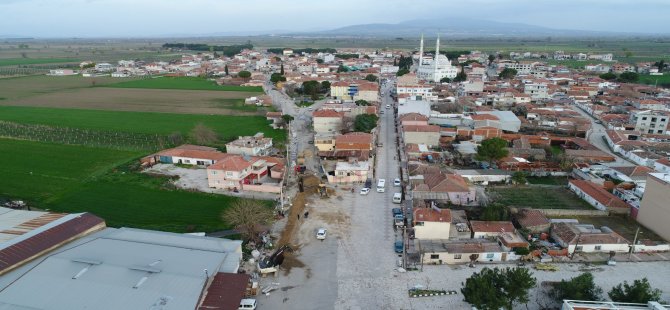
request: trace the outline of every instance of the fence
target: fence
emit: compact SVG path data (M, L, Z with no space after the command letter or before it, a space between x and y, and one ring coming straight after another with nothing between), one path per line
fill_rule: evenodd
M610 212L599 210L590 210L568 209L535 209L547 216L608 216ZM518 213L519 208L512 207L510 210L513 213Z
M58 143L72 145L80 145L125 150L153 151L166 148L173 147L174 145L167 136L152 134L120 132L116 131L105 131L43 125L33 124L24 124L5 121L0 121L0 137L19 139L42 142Z

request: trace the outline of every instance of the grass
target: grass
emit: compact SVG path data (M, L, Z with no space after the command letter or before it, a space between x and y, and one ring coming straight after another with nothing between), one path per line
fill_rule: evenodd
M40 64L61 63L71 63L80 62L80 59L66 58L9 58L7 59L0 59L0 66L28 65L35 64Z
M62 212L91 212L105 219L108 225L114 227L131 227L178 232L201 231L207 232L231 228L221 218L221 212L237 198L226 196L176 190L166 185L169 178L148 176L124 168L126 162L136 163L138 153L104 149L15 140L0 139L0 170L2 174L0 181L0 197L22 199L39 208Z
M545 176L541 177L528 177L526 178L528 182L528 183L532 184L551 185L564 186L568 184L568 180L567 177L560 177Z
M0 106L0 119L13 122L101 130L156 134L166 135L175 132L180 132L185 135L198 123L202 123L217 132L222 141L227 141L233 139L240 135L252 135L258 132L263 132L266 136L274 139L278 142L284 141L286 137L285 131L269 127L268 122L265 117L257 116L200 115L194 114L179 114L140 112L105 111L95 110L67 109L6 106Z
M198 90L236 91L261 92L263 91L262 87L239 86L229 85L218 85L213 81L208 80L204 78L194 77L158 77L156 78L152 78L128 81L107 85L104 87L129 88L169 89Z
M651 85L656 85L661 86L670 87L670 74L665 74L660 76L644 75L640 75L639 83Z
M549 188L541 187L528 187L520 186L518 187L505 187L491 189L501 197L495 201L508 206L523 207L527 207L539 209L583 209L590 210L594 208L566 188L560 187L553 187Z
M257 112L257 111L266 109L268 108L257 106L254 104L245 104L245 99L216 99L212 101L214 101L217 107L219 107L232 110L250 112Z
M0 196L17 197L27 200L42 202L49 201L55 198L59 193L70 190L82 184L86 179L103 174L113 167L140 155L136 152L121 151L97 148L33 142L16 140L0 139L0 170L3 174L0 178Z
M8 100L33 96L43 94L47 94L67 90L93 87L92 86L94 82L96 86L115 82L119 79L108 77L85 78L80 76L67 76L61 77L41 75L35 76L29 76L0 79L0 94Z

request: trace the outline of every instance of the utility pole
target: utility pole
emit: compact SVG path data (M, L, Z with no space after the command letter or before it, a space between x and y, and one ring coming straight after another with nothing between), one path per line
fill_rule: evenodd
M580 232L577 237L577 240L574 251L573 252L570 257L570 261L571 260L573 259L575 254L577 251L579 245L579 241L581 237L581 232ZM568 243L568 247L569 249L569 245Z
M638 226L636 230L636 232L634 238L633 243L629 252L628 260L630 261L631 259L632 254L634 253L635 247L637 241L638 235L640 232L640 227Z

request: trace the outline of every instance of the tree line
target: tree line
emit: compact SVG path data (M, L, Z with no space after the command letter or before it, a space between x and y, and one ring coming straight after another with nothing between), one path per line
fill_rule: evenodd
M300 49L292 49L294 53L298 54L305 53L311 54L316 53L329 53L333 54L336 53L336 49L332 48L304 48ZM288 49L286 48L268 48L267 51L268 53L281 54L282 54L284 49Z
M222 45L195 44L184 43L166 43L162 45L163 48L184 49L196 51L201 51L220 52L224 55L230 57L240 53L243 49L253 49L253 45L249 43L245 44L224 46Z

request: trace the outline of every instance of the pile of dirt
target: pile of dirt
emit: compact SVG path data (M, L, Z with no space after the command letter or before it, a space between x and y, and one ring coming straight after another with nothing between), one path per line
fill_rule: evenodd
M299 216L302 216L305 205L305 198L306 194L298 192L292 201L292 205L290 209L288 214L287 223L281 235L278 243L279 245L290 244L292 240L294 234L299 224Z

